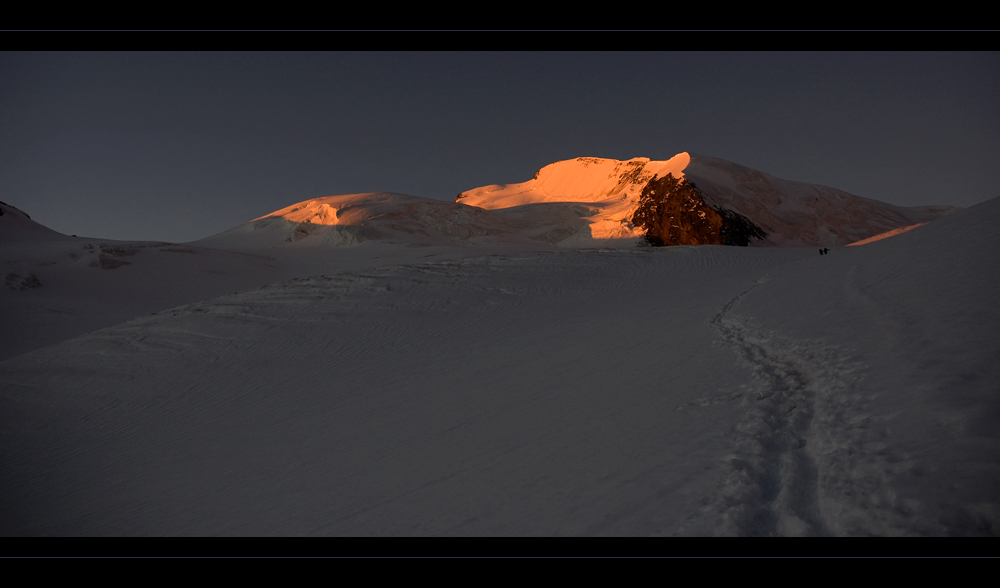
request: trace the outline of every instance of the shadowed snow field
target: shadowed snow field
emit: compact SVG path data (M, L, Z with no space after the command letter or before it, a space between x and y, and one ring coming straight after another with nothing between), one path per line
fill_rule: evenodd
M1000 312L998 292L1000 201L995 199L891 238L818 256L816 248L749 248L706 246L504 253L352 269L278 283L165 310L0 361L0 534L17 535L1000 535Z

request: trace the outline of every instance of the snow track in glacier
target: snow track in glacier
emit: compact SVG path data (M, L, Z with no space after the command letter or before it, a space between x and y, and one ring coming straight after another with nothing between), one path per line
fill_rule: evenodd
M871 442L876 419L865 412L865 399L854 389L867 367L846 350L815 340L798 340L758 328L752 320L735 315L733 311L764 279L760 279L727 303L711 322L720 330L724 342L736 352L740 363L751 369L751 381L742 391L742 403L746 411L733 432L733 455L726 457L730 471L711 509L723 515L717 532L745 536L819 536L873 533L895 518L892 492L886 489L886 464L877 441ZM860 527L851 523L862 519L869 523Z

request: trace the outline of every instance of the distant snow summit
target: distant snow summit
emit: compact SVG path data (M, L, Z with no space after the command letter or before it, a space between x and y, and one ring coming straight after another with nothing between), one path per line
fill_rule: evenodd
M845 245L903 227L927 222L958 209L948 206L908 208L856 196L833 188L785 180L725 160L683 152L663 162L638 157L626 161L588 157L556 162L541 168L532 179L521 183L488 185L460 193L453 203L401 194L373 193L332 196L303 201L197 243L205 246L232 249L264 249L276 247L344 246L371 240L423 245L504 243L558 248L630 247L644 241L655 245L832 246Z

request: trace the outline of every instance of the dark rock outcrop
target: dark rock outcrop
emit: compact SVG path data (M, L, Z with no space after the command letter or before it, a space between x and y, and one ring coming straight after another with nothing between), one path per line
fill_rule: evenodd
M633 224L644 229L647 243L654 246L715 244L719 245L748 246L751 239L765 239L766 233L746 217L734 211L708 205L700 192L694 184L684 179L678 179L669 174L661 178L655 176L644 186L640 195L638 207L632 218Z

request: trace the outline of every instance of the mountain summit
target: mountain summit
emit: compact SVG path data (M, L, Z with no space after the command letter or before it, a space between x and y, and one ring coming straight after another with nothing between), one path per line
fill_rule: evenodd
M697 198L675 192L661 195L661 224L675 228L675 234L705 234L700 240L685 237L665 244L737 244L695 228L713 214L720 218L717 223L745 233L738 244L776 246L829 246L844 245L894 229L928 221L958 209L947 206L907 208L856 196L830 187L784 180L722 159L683 152L663 162L640 157L624 161L596 158L581 158L553 163L540 169L530 181L516 184L486 186L460 193L456 201L510 215L527 216L532 206L545 205L549 214L559 207L574 207L581 212L579 221L564 223L561 229L576 238L569 242L582 245L588 241L635 240L645 236L646 230L635 223L640 201L652 182L668 175L693 188Z
M785 180L721 159L683 152L663 162L641 157L625 160L585 157L552 163L538 170L532 179L521 183L487 185L460 193L454 203L402 194L372 193L322 197L295 204L197 243L224 249L263 249L292 246L297 248L353 245L368 240L416 246L433 245L512 244L537 248L630 247L644 241L654 245L829 246L845 245L892 230L929 221L957 209L947 206L905 208L853 195L834 188Z

